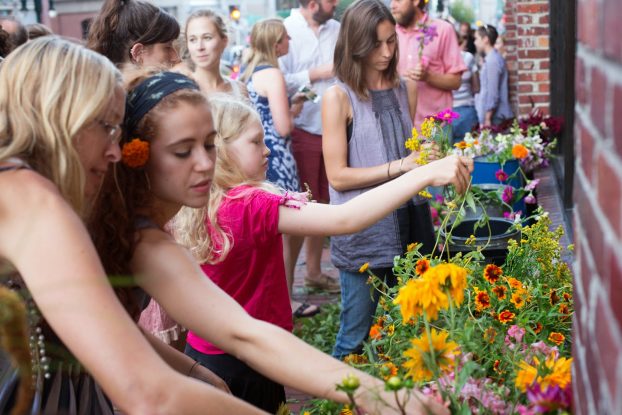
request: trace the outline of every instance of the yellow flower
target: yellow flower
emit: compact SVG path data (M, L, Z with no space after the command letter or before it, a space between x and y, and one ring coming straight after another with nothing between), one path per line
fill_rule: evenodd
M572 358L567 358L559 357L558 352L554 350L547 357L543 365L540 364L540 360L534 356L534 364L531 365L524 361L520 362L515 382L516 387L523 392L530 386L537 381L540 386L541 390L545 390L551 386L558 386L562 389L565 389L571 381Z
M450 209L454 210L458 208L457 207L456 203L452 201L448 201L447 203L446 201L446 206Z
M438 332L434 329L431 329L430 338L425 332L421 337L413 339L411 343L413 347L404 352L404 357L410 358L402 365L407 371L407 375L417 382L430 380L434 375L434 367L438 368L440 372L444 372L451 368L455 361L456 356L460 354L457 343L452 341L448 342L447 339L449 333L445 331Z
M367 271L369 267L369 263L367 262L363 264L359 269L359 273L363 273Z
M424 190L421 191L417 193L419 194L419 195L427 199L431 199L432 197L432 196L428 191Z
M461 141L456 143L455 142L454 147L455 147L462 150L470 146L468 146L468 145L465 141Z
M449 308L449 299L444 290L449 290L452 300L456 306L460 306L464 298L464 290L466 287L466 270L455 265L443 263L429 269L423 273L420 278L409 280L406 285L400 288L398 295L394 300L394 304L399 304L403 320L407 321L411 318L415 318L425 312L429 320L435 320L438 316L438 311Z
M484 331L483 337L485 341L492 344L494 341L497 333L495 329L491 327Z
M392 336L393 335L395 331L395 327L394 324L392 324L388 326L386 331L388 336Z
M514 293L512 295L510 302L518 309L522 308L525 304L524 291L521 290Z
M428 139L432 138L433 128L434 130L435 125L435 121L433 117L430 117L425 119L421 126L421 135Z
M413 137L408 139L405 143L405 147L410 150L414 152L415 151L419 151L421 147L421 143L419 139L415 137Z
M532 366L523 360L520 362L519 367L515 381L515 385L521 392L525 392L528 386L533 384L537 377L537 367ZM539 362L537 358L533 358L538 366Z
M411 243L407 245L407 252L411 252L412 251L416 248L417 244L415 243Z
M353 411L346 405L340 412L340 415L353 415Z

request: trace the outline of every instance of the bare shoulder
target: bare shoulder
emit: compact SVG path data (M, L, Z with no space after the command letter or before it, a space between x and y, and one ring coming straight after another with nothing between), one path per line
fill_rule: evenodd
M0 220L4 219L6 214L12 211L24 213L24 211L42 211L55 206L67 206L57 187L49 180L34 171L26 169L8 171L0 173L0 212L2 212Z
M337 117L340 119L351 119L352 109L350 100L346 92L340 87L336 85L333 85L324 92L322 99L322 105L323 113L330 117L332 115Z
M168 267L180 262L192 261L192 258L187 249L177 243L171 235L161 229L151 228L140 230L140 239L135 249L132 261L132 266L135 272L145 271L151 269L161 269L165 266Z

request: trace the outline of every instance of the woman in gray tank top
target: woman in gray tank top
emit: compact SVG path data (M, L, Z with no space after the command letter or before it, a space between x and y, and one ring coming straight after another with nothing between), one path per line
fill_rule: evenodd
M374 187L417 167L415 161L418 154L409 152L404 144L411 133L416 106L416 84L400 79L396 69L398 61L396 23L388 8L380 0L361 0L350 6L344 15L335 51L334 69L339 82L325 93L322 106L323 136L323 150L330 187L330 204L341 204ZM333 355L339 358L359 352L371 326L379 297L371 298L366 276L357 271L366 262L377 276L385 279L390 286L396 283L392 272L393 258L404 253L408 244L416 241L424 243L424 249L431 250L433 243L433 229L429 207L425 199L417 197L363 232L331 238L331 259L340 272L342 295L342 311L339 331ZM430 149L433 159L437 156L436 149Z

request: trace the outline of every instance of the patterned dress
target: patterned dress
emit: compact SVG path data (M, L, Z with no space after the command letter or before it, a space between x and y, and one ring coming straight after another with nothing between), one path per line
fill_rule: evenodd
M284 189L290 191L300 191L300 186L297 166L291 150L291 137L283 137L278 134L275 128L267 97L258 94L253 84L252 75L247 83L247 88L250 100L260 115L264 132L264 137L266 145L270 150L269 161L269 165L267 173L267 180ZM268 65L262 65L256 67L253 74L262 70L273 67Z

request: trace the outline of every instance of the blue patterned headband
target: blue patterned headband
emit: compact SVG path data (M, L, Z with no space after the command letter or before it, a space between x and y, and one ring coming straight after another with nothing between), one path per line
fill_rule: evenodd
M128 93L126 100L125 127L128 135L133 134L135 129L142 118L160 102L164 98L174 92L183 89L199 90L198 85L189 78L179 73L173 72L161 72L144 80L135 88Z

